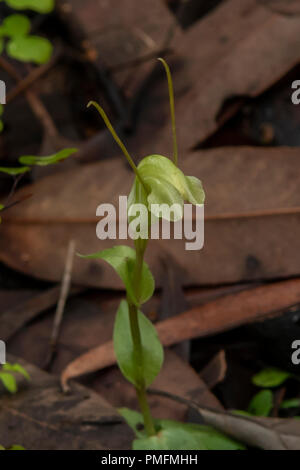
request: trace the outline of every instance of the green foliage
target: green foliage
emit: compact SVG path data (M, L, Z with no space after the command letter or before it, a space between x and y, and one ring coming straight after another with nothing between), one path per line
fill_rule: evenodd
M5 449L1 444L0 446L0 450L25 450L25 448L23 446L19 445L13 445L7 449Z
M77 149L64 149L50 156L43 157L35 156L23 156L19 158L19 163L27 165L14 168L4 167L0 167L0 172L13 176L22 175L30 170L30 166L34 165L41 166L45 166L57 163L67 158L71 155L77 151ZM4 205L0 204L0 212L4 209ZM0 216L0 225L2 220ZM1 114L1 108L0 106L0 116Z
M17 392L17 383L15 378L12 374L12 372L18 373L22 375L28 380L30 380L30 377L27 371L19 364L11 364L7 363L2 366L2 368L0 372L0 380L3 384L7 391L13 394Z
M128 297L133 304L137 306L145 302L153 295L154 289L154 280L147 264L143 262L142 272L139 280L140 282L140 295L138 299L135 294L134 275L134 270L136 259L136 251L127 246L116 246L90 255L78 255L84 258L92 258L103 259L113 267L120 277L125 285Z
M118 364L124 376L132 383L139 388L144 385L147 387L152 383L160 371L163 361L163 348L158 338L156 330L153 325L142 312L138 311L138 322L141 338L141 351L136 350L131 334L129 309L127 301L123 300L120 304L115 321L113 337L115 352Z
M23 156L19 158L19 160L20 164L30 166L34 165L41 166L46 166L57 163L67 158L71 155L78 151L76 150L78 149L73 149L69 148L71 149L64 149L60 151L55 154L48 156Z
M15 377L9 373L4 372L0 371L0 380L3 384L7 391L8 391L13 394L16 393L17 389L17 383Z
M12 8L16 10L25 10L27 9L35 11L39 13L49 13L54 9L55 5L55 0L4 0L7 5Z
M291 398L293 399L288 399L283 401L280 406L281 409L287 409L296 408L300 408L300 398Z
M20 14L12 14L5 18L0 26L0 53L4 51L5 43L4 38L8 38L8 42L6 46L6 53L12 58L24 62L32 62L40 65L48 62L51 57L53 50L52 44L46 38L29 34L31 29L31 23L27 16ZM5 0L9 5L17 10L21 10L29 8L39 12L48 13L53 9L54 5L53 1L45 0L28 0L24 1L20 0Z
M40 166L45 166L57 163L67 158L71 155L75 153L78 149L64 149L50 156L41 157L39 156L23 156L19 158L19 162L23 165L27 165L20 167L13 168L7 167L0 167L0 172L2 172L12 176L20 175L29 171L31 166L35 165Z
M273 395L271 391L272 390L265 389L267 390L262 390L255 395L252 399L249 405L248 410L249 414L256 416L269 416L271 411L273 407Z
M252 380L253 384L260 387L267 388L271 388L279 386L283 384L287 379L291 377L291 374L285 371L275 368L268 368L261 371L257 374L253 376Z
M4 19L2 24L0 27L0 36L15 37L22 36L26 36L30 31L31 27L31 23L29 19L25 15L19 14L12 14Z
M22 446L20 445L13 445L8 449L6 450L22 450L22 451L26 449Z
M143 418L141 414L129 409L123 408L119 410L120 413L135 433L137 438L133 443L133 450L245 450L244 446L209 426L205 426L196 424L182 423L169 420L155 420L156 435L148 437L143 429Z
M31 168L27 167L18 167L14 168L6 167L0 167L0 172L13 176L19 175L27 172Z
M10 40L7 46L7 52L9 56L20 61L27 62L33 62L40 65L48 62L51 57L53 51L53 47L51 43L45 38L37 36L16 36Z
M2 366L2 369L7 372L16 372L24 376L28 381L30 380L30 376L24 367L17 363L13 364L7 363Z

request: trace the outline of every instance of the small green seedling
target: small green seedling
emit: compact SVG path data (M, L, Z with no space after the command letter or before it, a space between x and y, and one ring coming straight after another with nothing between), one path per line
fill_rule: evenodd
M247 410L234 410L234 413L246 416L263 416L265 417L270 416L274 406L274 395L271 389L282 386L288 379L294 379L299 380L299 378L291 373L274 367L270 367L262 370L252 377L252 383L258 387L262 388L251 400ZM300 398L293 398L282 401L279 407L281 410L285 409L300 408Z
M164 450L168 449L183 450L244 450L245 446L220 432L210 426L206 426L197 424L185 423L181 423L170 420L155 420L154 423L158 434L148 437L143 426L143 418L141 414L135 411L123 408L118 410L135 434L136 438L133 442L133 450Z
M4 1L10 8L17 10L32 10L42 14L46 14L52 12L55 6L55 0L0 0L0 1Z
M272 391L268 389L264 389L257 393L252 399L250 403L248 408L248 412L250 415L257 416L266 416L264 417L270 416L270 414L273 408L273 395Z
M14 59L24 62L32 62L39 65L46 63L51 57L53 50L52 44L46 38L30 34L31 28L31 22L25 14L15 13L6 17L0 26L0 53L6 50L7 55ZM23 10L30 9L40 13L50 13L54 7L54 2L47 0L29 0L25 1L19 0L5 0L10 7L16 10Z
M171 422L154 420L151 414L146 391L159 373L163 363L163 349L154 326L142 312L142 305L153 296L155 283L149 267L144 260L149 237L149 227L148 232L134 241L134 249L127 246L118 246L90 255L81 257L102 259L112 266L123 281L126 291L126 299L121 301L116 317L113 336L114 348L119 367L124 376L135 388L142 416L129 410L121 410L121 414L135 430L137 437L133 444L134 449L199 449L208 448L212 449L239 448L243 447L211 428ZM163 59L159 59L162 63L167 74L173 135L173 161L162 155L145 156L137 167L125 146L116 133L106 114L100 105L93 101L88 104L96 108L125 156L135 175L134 181L128 200L128 217L130 221L132 205L139 203L147 208L148 218L152 220L151 216L160 217L153 209L153 204L165 204L169 206L176 204L182 207L185 201L195 205L200 205L204 203L205 196L201 181L195 177L186 175L178 168L178 157L175 120L173 84L169 67ZM180 220L183 212L179 210L171 220ZM143 432L131 423L137 420L142 426Z
M15 394L18 391L16 378L14 377L13 373L16 373L21 375L26 378L26 380L30 381L30 377L27 371L19 364L13 364L7 363L2 366L2 367L0 371L0 380L7 391L11 393L11 394Z
M48 156L22 156L19 158L19 162L22 166L12 168L10 167L0 167L0 172L11 176L15 178L15 180L12 192L22 176L30 170L32 166L46 166L58 163L64 160L76 152L78 150L74 148L69 149L64 149L60 151L55 154ZM0 225L2 220L1 217L1 212L9 208L17 202L13 202L11 205L9 201L5 204L0 204Z
M11 447L7 448L3 447L5 446L0 445L0 451L3 450L25 450L25 448L23 446L19 445L12 445Z
M266 388L273 388L282 385L285 381L294 376L290 373L276 368L268 368L264 369L257 374L253 376L252 381L253 384L259 387Z
M12 13L5 18L0 25L0 55L4 52L13 59L27 63L33 63L37 65L41 65L47 63L51 58L53 51L53 46L49 40L40 36L30 34L31 28L31 21L26 15L18 13ZM0 0L5 2L9 7L17 11L22 10L32 10L38 13L45 14L50 13L55 8L55 0ZM4 126L2 119L0 119L0 134L3 130ZM0 104L0 117L3 113L3 108Z

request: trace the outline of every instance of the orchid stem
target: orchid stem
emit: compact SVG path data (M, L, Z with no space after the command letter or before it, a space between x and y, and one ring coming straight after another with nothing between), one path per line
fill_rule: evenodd
M173 145L173 157L175 165L178 166L178 147L177 143L176 126L175 110L174 97L174 90L171 72L169 67L166 61L162 58L158 58L158 59L163 65L165 69L167 77L168 85L169 96L170 106L171 119L172 123Z
M140 408L143 416L145 429L147 436L155 435L155 428L153 418L152 418L148 401L145 383L143 376L143 351L141 333L138 318L138 307L128 300L130 327L134 350L134 356L136 357L138 370L137 369L137 374L140 378L140 379L135 388ZM140 295L141 279L145 252L147 244L147 240L135 240L136 260L133 280L136 297L139 301Z
M104 122L114 139L121 149L127 160L129 164L134 172L136 176L140 181L143 187L147 194L147 189L145 184L139 173L138 169L129 153L126 148L124 144L121 140L117 134L104 110L98 103L94 101L90 101L87 106L89 108L90 106L94 106L97 110L101 116Z

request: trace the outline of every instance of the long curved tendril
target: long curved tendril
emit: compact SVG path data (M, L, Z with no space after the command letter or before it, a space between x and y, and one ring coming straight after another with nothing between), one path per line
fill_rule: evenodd
M147 189L143 180L141 177L137 167L134 162L132 158L126 148L124 144L121 140L117 134L104 110L98 103L94 101L90 101L87 106L89 108L90 106L94 106L97 110L101 116L104 122L111 134L114 139L121 149L127 160L129 164L134 172L136 176L140 181L143 187L147 194Z
M174 90L171 72L169 67L166 61L162 58L158 58L159 61L162 62L166 72L168 82L168 86L170 105L171 118L172 122L173 144L173 157L175 165L178 166L178 148L177 144L176 125L175 115L174 94Z

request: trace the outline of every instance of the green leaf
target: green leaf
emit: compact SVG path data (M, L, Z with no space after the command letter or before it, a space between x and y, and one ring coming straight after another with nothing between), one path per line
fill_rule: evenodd
M3 52L4 48L4 40L1 36L0 38L0 54Z
M2 120L0 118L0 133L2 133L4 128L4 124Z
M1 103L0 105L0 116L2 116L4 112L4 107Z
M158 374L163 364L163 348L160 342L155 328L151 322L147 319L145 315L138 311L138 321L141 334L142 352L141 356L136 356L136 351L133 344L130 326L129 314L129 310L127 301L123 300L120 304L116 317L113 336L114 348L118 364L123 374L127 379L131 383L138 387L142 385L149 386L154 380Z
M17 36L10 40L7 46L7 52L9 56L15 59L26 62L33 62L37 64L43 64L49 61L52 55L53 47L51 43L45 38L37 36L29 36L23 37Z
M5 450L5 449L1 444L0 446L0 450Z
M31 23L29 19L25 15L17 14L12 14L4 19L4 20L0 27L0 36L16 37L21 36L26 36L29 32L31 28Z
M273 406L273 395L271 391L269 390L263 390L259 392L252 398L248 408L248 412L252 415L257 416L269 416Z
M196 436L202 447L206 448L208 450L244 450L246 446L234 440L210 426L188 423L181 423L176 421L168 420L159 420L158 425L163 429L183 429L188 432L192 435Z
M157 218L159 216L151 206L153 204L165 204L170 207L174 204L178 204L182 209L184 201L194 204L202 205L205 199L205 195L201 181L194 177L186 176L183 173L170 159L160 155L151 155L144 158L138 166L138 171L149 192L147 196L139 180L136 178L129 196L129 215L131 205L147 200L148 208ZM176 213L164 218L168 220L176 221L182 219L182 210Z
M19 167L15 168L5 167L0 167L0 172L10 175L17 175L22 174L30 170L30 168L28 167Z
M23 446L19 445L13 445L7 450L25 450L25 448Z
M134 450L207 450L202 444L201 440L194 435L190 433L183 429L165 429L160 431L157 435L149 437L140 438L134 440L132 445Z
M134 431L138 439L134 440L133 445L133 450L244 450L245 448L241 443L237 442L209 426L179 422L168 420L155 420L155 424L157 431L157 435L148 438L141 426L143 422L143 418L141 414L132 410L122 407L119 411L128 424Z
M92 258L102 259L109 263L113 267L120 277L125 285L128 296L131 302L138 306L142 303L146 302L153 294L155 285L153 277L148 266L145 262L143 264L142 273L140 281L140 297L138 300L135 295L135 289L133 277L136 258L136 251L130 247L121 245L98 252L98 253L87 255L79 255L80 257L94 259Z
M299 408L300 406L300 399L298 398L291 398L293 399L288 399L283 401L280 406L280 408L285 409L295 408Z
M11 373L3 372L1 370L0 375L0 379L2 382L4 386L9 392L13 394L17 392L17 384L16 380L13 375L9 374Z
M284 383L287 379L291 377L291 374L289 373L276 368L268 368L261 371L257 374L253 376L252 381L256 386L263 387L263 388L276 387Z
M41 156L23 156L19 158L19 162L24 165L32 165L45 166L57 163L67 158L71 155L78 151L74 147L73 149L69 148L71 149L64 149L60 151L53 155L40 157Z
M24 376L27 380L30 380L30 376L26 370L19 364L13 364L7 363L2 366L2 369L5 371L15 372L19 373Z
M138 412L124 407L124 408L117 409L121 415L125 420L128 425L134 432L136 436L140 438L145 437L144 424L143 418L142 414Z
M55 0L5 0L6 4L10 7L16 10L22 10L29 9L35 11L39 13L45 13L43 14L50 13L54 8L55 4Z

